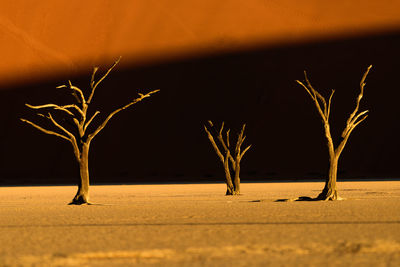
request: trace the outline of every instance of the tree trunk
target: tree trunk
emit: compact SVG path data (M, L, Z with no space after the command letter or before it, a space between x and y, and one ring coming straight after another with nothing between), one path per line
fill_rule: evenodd
M338 199L336 183L337 179L337 175L338 161L339 157L336 155L330 157L330 163L329 174L326 180L324 188L317 198L317 199L324 200L336 200Z
M234 195L240 195L240 165L240 161L241 160L237 159L236 160L235 174L233 183L234 185Z
M235 173L234 179L232 182L230 171L229 173L229 169L225 169L227 188L226 195L239 195L240 193L240 179L238 173Z
M229 172L229 169L227 174L227 172L225 172L226 178L226 182L227 188L226 195L234 195L235 189L235 187L233 183L232 184L231 176Z
M89 204L89 168L88 163L89 147L87 144L83 144L81 154L79 159L78 159L80 174L80 179L78 185L78 190L75 196L70 204L80 205L83 204Z
M239 189L233 188L231 188L227 187L226 195L240 195L240 187Z

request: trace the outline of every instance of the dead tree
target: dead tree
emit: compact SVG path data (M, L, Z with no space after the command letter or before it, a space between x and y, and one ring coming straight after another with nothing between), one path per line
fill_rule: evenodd
M356 105L354 111L349 116L346 123L346 126L341 135L341 140L338 146L336 148L332 139L329 121L332 97L335 91L333 89L327 102L326 100L317 90L313 88L307 76L306 72L304 72L305 76L305 84L297 80L298 83L307 91L314 103L320 116L321 116L327 142L329 154L330 164L328 177L327 177L323 191L319 194L316 200L336 200L340 199L337 193L337 188L336 184L337 180L337 171L339 158L353 130L363 121L367 118L368 109L359 113L359 108L360 102L363 96L366 78L372 66L369 66L363 76L360 83L360 92L356 100Z
M205 125L204 128L211 143L214 149L221 161L223 165L225 173L227 188L226 195L240 195L240 163L245 153L250 149L251 145L247 146L242 152L241 147L246 137L245 135L244 137L245 123L242 127L242 129L238 137L235 148L230 146L230 130L228 129L225 134L226 139L224 140L223 134L224 122L223 122L219 131L216 131L212 122L208 121L211 128L209 131ZM218 146L213 136L219 141L220 146ZM231 178L233 173L233 179ZM224 154L220 151L222 150Z
M21 121L29 124L40 131L47 134L56 136L65 140L71 143L76 160L79 165L80 174L80 178L78 186L78 191L70 204L74 204L78 205L85 204L89 204L89 167L88 162L90 145L92 141L107 124L114 115L159 91L155 90L144 94L139 93L139 97L133 100L129 103L115 110L108 115L101 124L94 129L91 133L88 133L88 128L100 112L98 110L89 116L88 111L89 106L92 102L95 91L99 84L104 80L114 67L118 64L120 59L118 59L99 80L95 81L95 75L99 68L95 67L91 77L90 88L91 88L89 96L86 98L84 92L69 81L67 85L58 86L57 88L67 88L76 100L76 104L63 105L49 104L35 106L28 104L25 105L32 109L42 111L36 114L49 120L55 130L50 130L28 120L21 118ZM64 117L66 122L71 122L75 130L69 130L54 118L54 112L59 112Z

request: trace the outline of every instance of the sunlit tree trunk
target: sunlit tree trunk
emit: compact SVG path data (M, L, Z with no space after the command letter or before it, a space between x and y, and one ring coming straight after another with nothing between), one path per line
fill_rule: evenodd
M330 158L330 163L328 175L325 182L325 185L322 192L321 192L317 198L317 199L326 200L336 200L338 199L337 186L337 177L338 161L338 157L334 156Z
M235 174L233 182L234 186L234 194L240 194L240 163L241 159L240 157L236 157L235 165Z
M80 175L78 185L78 190L75 196L71 202L70 204L85 204L89 203L89 149L89 145L83 143L82 148L80 155L80 158L77 158L77 159L79 166L79 171Z

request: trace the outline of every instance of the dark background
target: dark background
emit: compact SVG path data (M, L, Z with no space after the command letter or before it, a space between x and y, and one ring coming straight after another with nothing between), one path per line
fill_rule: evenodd
M304 79L303 70L307 70L312 83L322 94L328 97L331 89L336 89L332 105L331 126L335 140L339 137L349 114L353 111L361 77L369 65L373 67L368 77L361 108L370 110L369 117L355 129L340 159L339 166L339 178L359 179L368 178L379 179L400 177L399 160L400 141L398 137L400 121L399 101L400 93L399 79L400 41L400 31L352 38L342 38L320 41L312 41L288 45L260 47L221 54L211 54L146 65L121 68L117 66L96 91L92 112L99 109L102 115L97 118L96 123L114 109L127 103L139 93L161 88L159 93L118 114L92 142L90 158L91 183L150 183L223 181L223 169L202 127L209 119L219 125L223 120L231 130L232 138L236 136L242 124L246 122L246 144L253 144L242 162L242 181L264 181L286 179L324 179L328 166L328 155L322 124L314 104L303 88L294 81ZM25 102L36 105L49 103L66 104L73 99L67 90L54 88L66 83L68 79L88 93L91 69L75 77L57 77L32 84L10 87L0 91L1 148L0 153L0 184L53 184L74 183L79 171L69 143L56 137L46 135L19 121L20 116L38 122L33 111L23 106Z

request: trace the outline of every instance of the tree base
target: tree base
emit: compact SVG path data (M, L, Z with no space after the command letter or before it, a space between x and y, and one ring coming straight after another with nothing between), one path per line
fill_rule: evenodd
M337 193L337 190L335 189L328 190L324 188L324 190L319 194L315 200L327 201L342 200L344 199L340 197L339 197Z
M83 195L77 195L79 196L75 196L74 199L67 205L91 205L91 203L89 202L87 197Z
M320 195L316 198L313 199L316 201L336 201L345 200L345 198L340 197L336 195L334 196L322 196Z
M229 195L240 195L240 191L232 191L234 192L230 191L227 191L226 193L227 197Z
M72 202L68 203L68 205L95 205L93 203L87 202L82 202L70 201Z

